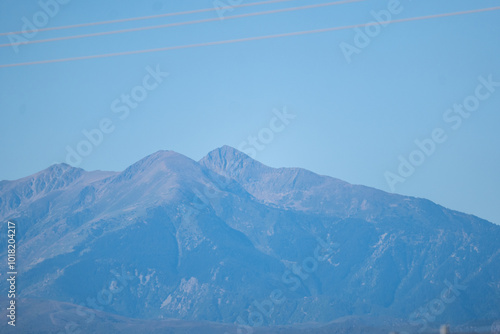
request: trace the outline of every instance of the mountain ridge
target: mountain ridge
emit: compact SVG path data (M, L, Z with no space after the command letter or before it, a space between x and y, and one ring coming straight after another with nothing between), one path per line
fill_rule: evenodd
M0 219L16 221L18 228L19 273L24 283L19 292L21 297L47 299L89 306L87 300L116 284L112 272L122 272L132 278L130 283L112 302L99 306L113 314L144 319L176 318L191 321L205 320L230 324L242 318L248 324L250 315L260 311L256 305L268 300L273 291L281 290L286 302L274 306L273 317L262 317L262 325L285 325L316 322L326 324L342 317L367 315L405 319L414 328L426 318L416 311L426 306L451 282L457 281L469 287L440 314L440 321L458 325L477 319L488 321L499 317L500 277L499 247L500 227L479 218L444 208L428 200L386 193L372 188L356 185L298 168L270 168L227 146L222 146L196 161L172 151L159 151L140 160L121 172L88 172L65 165L56 165L27 178L0 183ZM313 262L317 247L322 244L338 245L326 260ZM31 184L40 184L37 197L30 196L22 189ZM6 249L6 240L0 238L0 250ZM95 273L89 280L81 273Z

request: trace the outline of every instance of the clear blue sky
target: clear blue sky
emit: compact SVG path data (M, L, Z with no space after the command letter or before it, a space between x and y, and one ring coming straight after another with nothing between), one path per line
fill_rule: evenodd
M16 179L41 170L56 162L66 162L68 146L75 148L85 138L81 131L96 128L103 119L111 119L114 127L78 166L88 170L122 170L137 160L160 149L174 150L197 160L211 150L224 144L237 147L251 135L266 135L274 116L273 109L286 109L297 117L284 127L275 122L273 140L269 140L256 155L257 160L274 167L301 167L348 181L391 191L384 174L388 171L397 174L400 155L408 159L417 146L413 141L429 138L434 129L441 128L447 137L404 182L395 184L394 192L428 198L444 206L500 223L500 156L498 148L500 141L500 87L483 99L456 130L457 122L443 119L448 109L467 100L473 103L480 76L500 82L500 10L466 15L384 25L347 63L340 45L354 45L357 32L351 29L272 39L116 57L16 67L0 68L0 179ZM0 64L6 64L182 45L350 25L374 21L371 12L387 9L389 1L367 1L320 8L113 35L20 46L17 54L12 47L0 47ZM18 31L28 21L52 27L214 7L213 0L185 1L150 0L68 1L45 23L38 0L0 0L0 32ZM401 0L394 19L406 18L497 6L498 2L485 0L463 1ZM215 11L190 15L54 31L42 31L25 39L32 40L219 17ZM122 120L111 106L116 99L142 85L148 67L169 72L169 76ZM226 16L329 2L324 0L297 0L262 6L238 8L225 12ZM0 35L1 44L9 43L9 37ZM484 87L479 90L483 97L487 92ZM119 100L114 109L125 105Z

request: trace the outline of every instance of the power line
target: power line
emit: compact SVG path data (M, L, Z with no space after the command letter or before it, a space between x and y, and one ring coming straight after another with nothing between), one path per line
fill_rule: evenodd
M0 68L23 66L52 63L74 61L79 60L101 58L155 52L201 47L206 46L227 44L275 38L310 34L333 31L349 29L383 24L387 24L405 22L455 16L483 12L500 10L500 6L497 7L494 7L478 9L456 12L423 16L418 17L398 19L380 22L371 22L360 24L304 31L278 34L272 35L252 37L229 40L227 40L201 43L195 44L175 46L152 49L130 51L106 54L74 57L48 60L26 62L22 63L6 64L0 65Z
M92 33L79 35L58 37L54 38L21 42L5 44L0 44L0 47L4 47L29 44L41 43L66 40L100 36L132 32L156 29L178 26L187 25L217 21L220 20L217 18L211 18L207 19L203 19L191 21L166 24L146 27L141 27L125 29L113 31ZM225 17L225 19L232 19L257 16L284 12L288 12L330 6L338 5L356 2L367 1L365 0L345 0L320 4L307 5L298 7L271 10L254 13L249 13L230 16Z
M42 28L34 30L21 31L11 32L6 32L0 33L0 36L4 35L19 34L44 31L59 30L83 27L101 25L142 20L158 18L192 14L205 12L209 12L218 10L239 8L270 4L275 3L287 2L296 0L270 0L266 1L256 2L251 3L236 5L232 6L216 7L201 9L178 12L170 13L159 14L155 15L113 20L85 23L63 26Z

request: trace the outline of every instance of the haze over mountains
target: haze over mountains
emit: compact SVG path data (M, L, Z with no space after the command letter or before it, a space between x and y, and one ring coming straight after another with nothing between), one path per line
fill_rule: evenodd
M488 326L500 319L500 227L477 217L450 210L427 200L391 194L371 188L351 184L299 168L269 168L227 145L211 152L198 162L172 151L159 151L137 162L122 172L88 172L62 163L20 180L0 182L0 218L17 222L19 297L31 300L50 300L61 305L80 305L59 320L54 320L54 309L36 303L20 318L47 319L48 326L63 331L68 323L76 323L77 327L95 325L105 320L88 309L96 309L109 315L105 321L118 323L118 318L177 319L188 322L208 321L247 328L254 326L332 326L338 319L383 329L399 325L414 332L430 330L445 322L456 326ZM1 237L0 252L6 256L6 238ZM8 284L2 278L0 285L4 292ZM174 326L169 329L172 334L182 331ZM222 325L216 332L230 331Z

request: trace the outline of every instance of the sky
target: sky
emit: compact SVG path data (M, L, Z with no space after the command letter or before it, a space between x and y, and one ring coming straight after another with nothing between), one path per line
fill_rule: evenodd
M173 150L196 160L223 144L238 148L264 164L274 167L302 167L317 173L399 194L427 198L448 208L472 214L499 224L500 176L499 132L500 113L500 10L467 13L473 10L498 6L494 1L366 0L319 7L282 11L311 5L332 3L324 0L293 0L255 5L255 0L203 0L183 1L161 0L109 0L105 2L92 0L0 0L0 33L24 31L18 35L0 34L0 180L13 180L30 175L55 163L65 162L87 170L122 170L138 160L159 150ZM69 61L13 66L3 65L182 46L194 47ZM208 9L201 12L62 29L29 31L30 27L42 29L190 11ZM121 33L34 43L41 40L169 24L174 26ZM328 28L340 29L262 39L251 38L318 30ZM428 17L432 15L465 12L461 15ZM235 42L209 45L205 43L231 40Z

